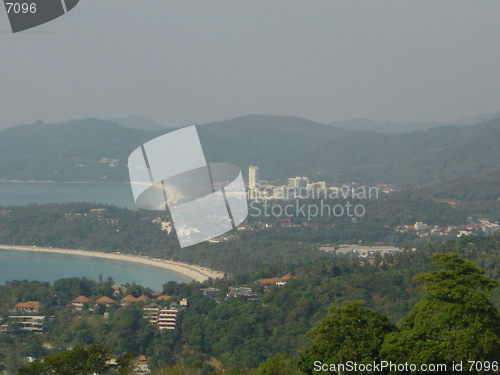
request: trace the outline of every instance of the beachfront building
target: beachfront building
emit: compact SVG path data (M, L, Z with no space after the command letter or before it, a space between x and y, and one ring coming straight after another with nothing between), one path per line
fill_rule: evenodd
M40 307L40 302L36 301L26 301L28 302L23 302L17 303L14 307L14 311L35 313L39 311Z
M72 300L70 303L76 310L81 310L83 309L84 305L89 303L90 299L85 296L81 295Z

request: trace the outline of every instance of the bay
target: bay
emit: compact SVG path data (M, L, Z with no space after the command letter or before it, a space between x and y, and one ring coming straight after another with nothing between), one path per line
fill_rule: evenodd
M97 281L100 273L105 279L111 275L118 285L128 282L132 282L161 291L163 284L169 281L190 282L191 279L164 269L131 262L102 259L83 256L20 251L0 250L0 283L11 280L20 280L24 279L52 282L60 278L73 277L88 277ZM130 185L123 183L54 183L32 182L0 182L0 206L24 206L32 204L81 202L96 203L102 203L135 210L137 209L134 202Z
M145 287L149 287L157 291L162 291L162 285L170 281L184 282L189 283L191 279L169 270L143 264L119 260L99 258L87 256L29 251L7 250L0 250L0 284L13 280L32 280L53 282L58 279L73 277L86 277L98 281L100 273L105 280L109 277L113 278L116 285L134 282Z

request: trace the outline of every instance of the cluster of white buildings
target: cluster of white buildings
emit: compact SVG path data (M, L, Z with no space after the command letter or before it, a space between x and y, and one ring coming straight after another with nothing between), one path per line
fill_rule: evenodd
M320 247L320 250L328 253L341 254L346 255L350 254L365 258L374 258L376 254L384 255L387 254L393 254L402 250L398 247L392 246L364 246L358 245L342 244L338 248L332 247Z
M413 225L400 225L395 228L396 232L406 233L410 231L416 231L419 237L440 236L452 236L456 235L458 237L475 235L479 234L490 235L500 232L500 225L496 223L492 223L487 219L479 219L477 223L471 223L463 225L449 225L444 227L432 226L422 222L417 222Z
M256 166L249 166L248 193L248 198L252 200L283 199L315 197L319 197L322 193L324 196L327 192L326 183L325 181L311 182L308 177L300 176L289 178L287 185L274 186L265 181L259 179L259 168Z

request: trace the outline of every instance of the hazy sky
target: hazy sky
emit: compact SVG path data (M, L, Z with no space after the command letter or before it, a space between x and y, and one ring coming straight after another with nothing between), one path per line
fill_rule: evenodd
M0 8L0 67L2 73L0 99L0 128L40 120L50 122L89 117L110 118L139 114L169 126L176 126L222 120L253 113L293 115L324 123L358 117L376 120L441 121L500 110L500 1L437 1L229 0L168 1L164 0L80 0L80 4L65 16L27 32L12 35L5 10Z

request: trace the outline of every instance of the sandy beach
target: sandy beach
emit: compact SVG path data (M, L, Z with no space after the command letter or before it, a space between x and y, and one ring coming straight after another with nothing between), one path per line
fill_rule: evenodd
M7 250L33 251L40 252L46 252L94 257L139 263L147 265L161 268L178 273L194 280L201 282L210 278L220 278L224 276L223 273L206 268L185 263L153 258L116 253L108 253L93 251L68 249L50 248L28 246L0 245L0 249Z

